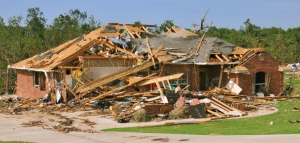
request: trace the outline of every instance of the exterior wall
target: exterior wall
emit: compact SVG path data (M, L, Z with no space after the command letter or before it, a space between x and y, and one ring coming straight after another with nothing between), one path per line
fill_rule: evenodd
M190 84L189 88L187 89L194 91L198 91L199 87L199 67L197 66L192 65L174 64L168 64L160 66L163 67L162 74L161 76L169 75L177 73L183 73L187 75L188 80L188 84Z
M232 75L236 75L237 77L236 81L237 79L239 82L240 83L236 83L242 88L242 90L240 94L248 95L252 95L252 74L251 74L252 72L250 71L250 74L230 74Z
M258 72L262 72L266 73L266 77L269 73L271 75L269 88L270 94L274 94L276 97L283 89L283 73L278 71L279 63L267 54L265 53L261 53L255 55L245 63L243 64L250 72L250 74L240 74L238 79L239 83L238 85L243 89L241 94L252 95L252 76L256 74Z
M210 79L209 80L211 88L212 87L218 87L219 82L220 78L221 65L212 65L208 66L209 68L209 73L210 77L209 75ZM221 83L220 88L224 87L227 83L228 79L227 80L227 76L225 72L223 72L222 75ZM223 69L227 67L225 66L223 66Z
M250 74L239 74L223 72L221 87L225 87L229 80L232 80L242 88L241 94L248 95L252 95L252 89L253 83L252 76L258 72L262 72L266 73L266 76L271 75L269 86L269 90L270 94L278 95L283 89L283 73L278 71L279 63L267 54L265 53L261 53L260 56L257 54L243 64L249 70ZM208 83L212 83L216 86L218 86L220 75L221 65L203 65L197 66L199 65L167 64L169 65L164 65L161 76L168 75L181 72L187 74L188 74L188 84L190 84L189 90L195 91L199 91L200 83L199 72L204 71L208 74L206 81ZM224 65L223 69L227 68L229 65Z
M262 53L259 55L255 55L245 63L243 65L250 70L250 74L228 74L227 72L223 72L223 76L221 84L221 87L223 87L227 84L229 80L232 80L242 88L241 94L252 95L252 75L258 72L263 72L271 75L270 83L269 88L270 93L277 95L283 90L283 73L278 71L279 62L277 62L267 54ZM163 70L158 74L161 76L169 75L177 73L185 73L188 77L188 84L190 85L188 89L192 91L200 91L200 82L199 72L203 71L207 73L206 80L207 84L214 81L216 86L218 86L219 79L220 75L221 65L195 65L173 64L167 64L165 65L161 64L160 67ZM22 70L18 70L17 75L17 88L16 92L19 96L23 97L32 98L41 98L49 92L49 85L53 87L58 79L58 74L53 77L49 74L49 84L46 84L46 91L41 91L39 87L34 87L34 72ZM114 70L114 68L104 69L100 70L105 72L99 74L99 68L94 67L87 75L87 77L94 79L99 79L98 75L102 77L109 72L116 72L120 70ZM65 101L66 99L65 86L62 90L62 95ZM224 69L228 66L224 65ZM72 85L72 82L67 84ZM70 82L72 80L66 80Z
M53 75L52 77L49 73L48 75L49 79L49 84L46 82L44 91L41 90L40 87L35 87L34 84L34 72L32 71L21 70L17 70L17 85L16 94L21 97L35 99L44 97L48 92L49 94L49 86L54 86L56 82L56 78L58 78L58 75ZM65 100L66 98L66 93L62 91L62 95ZM61 90L64 91L66 90Z
M130 69L127 67L90 67L84 75L84 76L90 80L94 80L107 76L111 74L116 73L123 70Z
M213 84L212 88L213 87L217 87L219 82L220 75L221 65L196 65L184 65L176 64L178 65L172 64L167 64L169 65L164 65L162 73L164 74L162 75L170 75L176 73L183 73L188 75L188 84L190 84L190 86L188 89L192 91L199 91L201 82L206 82L207 87L211 86L208 84ZM221 87L223 87L227 84L230 79L230 75L229 75L225 72L223 72ZM200 77L199 76L199 72L206 72L206 81L201 81ZM226 66L223 67L226 68Z

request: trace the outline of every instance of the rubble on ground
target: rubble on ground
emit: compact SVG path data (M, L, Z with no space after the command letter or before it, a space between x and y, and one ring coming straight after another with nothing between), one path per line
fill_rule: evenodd
M88 34L72 40L52 50L25 60L15 65L16 68L19 65L42 70L48 69L68 77L77 83L73 87L63 79L50 86L49 92L42 98L38 99L4 97L2 99L3 104L0 113L10 115L20 115L25 111L37 110L52 117L48 122L55 125L50 126L40 121L31 121L27 123L21 123L25 126L42 126L49 129L65 133L72 132L98 132L91 129L85 130L75 127L74 123L83 123L91 127L98 123L89 120L87 116L93 116L112 115L114 120L119 123L136 122L147 122L174 119L201 118L222 119L226 118L246 116L250 112L255 112L259 108L256 106L273 103L275 98L252 95L240 95L241 89L234 82L230 80L226 87L220 87L223 71L221 71L219 82L219 86L202 91L188 91L189 84L182 87L178 84L175 86L170 82L180 79L185 73L167 74L161 75L161 71L156 65L164 63L173 64L180 63L184 61L195 62L209 62L221 64L223 69L223 63L231 64L235 64L236 61L243 62L256 53L261 52L261 48L249 49L244 49L228 43L217 38L206 38L207 45L201 47L205 41L204 36L195 38L196 34L175 26L171 27L166 33L167 34L150 37L154 35L145 28L153 26L151 25L108 24ZM102 64L106 64L102 67L108 66L121 68L128 67L112 73L107 73L99 78L89 79L84 73L93 71L88 71L87 67L93 67ZM169 42L174 47L165 47L161 42L171 37L175 37L179 41L185 38L193 42L193 48L185 49L178 49L176 40ZM80 117L86 117L85 119L69 118L61 115L64 111L69 113L85 111L77 116ZM245 67L239 65L229 70L242 73L250 72ZM69 99L62 100L61 89L66 88ZM156 69L151 71L147 70L147 75L142 76L136 74L149 68ZM221 53L215 49L214 45L222 46L225 50ZM124 27L127 35L119 35L119 30ZM211 51L210 55L203 55L202 50ZM168 141L169 139L160 138L152 141ZM122 62L113 62L114 58L120 58ZM131 42L124 42L129 39ZM235 47L230 50L228 47ZM125 36L130 37L124 39ZM281 100L282 97L276 99Z

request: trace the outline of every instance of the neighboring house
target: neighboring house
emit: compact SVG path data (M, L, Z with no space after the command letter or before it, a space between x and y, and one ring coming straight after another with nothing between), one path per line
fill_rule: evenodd
M254 49L245 49L232 44L218 38L204 38L186 30L174 26L167 32L160 35L151 34L146 28L154 25L133 25L112 23L69 41L55 48L17 63L7 66L17 70L17 86L16 94L23 97L38 98L42 97L54 88L60 90L65 100L68 99L66 89L72 92L71 93L81 97L90 92L95 91L99 94L103 93L103 86L115 80L123 78L126 84L125 77L132 75L141 75L146 76L154 72L159 72L159 76L170 75L176 73L185 73L180 79L169 81L174 88L178 85L183 87L189 85L188 89L192 91L202 91L207 90L211 87L223 87L231 80L242 88L241 94L250 95L255 94L262 85L271 94L277 95L283 90L283 71L279 71L279 63L275 61L272 57L258 48ZM151 86L147 89L152 89L155 87Z

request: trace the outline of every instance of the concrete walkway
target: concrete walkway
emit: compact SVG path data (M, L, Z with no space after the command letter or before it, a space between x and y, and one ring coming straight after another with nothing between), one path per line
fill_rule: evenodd
M284 142L293 143L298 143L300 140L300 135L241 135L235 136L213 135L194 135L162 134L140 133L131 133L109 132L91 133L77 132L63 133L50 130L39 127L24 127L20 125L23 122L33 121L31 120L38 118L45 121L49 119L44 117L28 116L24 117L15 115L8 115L0 114L0 140L5 141L28 141L42 143L54 143L52 142L67 143L71 142L74 143L135 143L162 142L170 142L174 143L179 142L197 142L220 143L218 142L227 143L238 143L242 142L247 143L266 143L270 142L275 143L280 143ZM136 123L118 123L110 119L104 118L100 118L97 116L89 116L89 120L90 120L98 123L94 127L94 129L101 130L101 129L121 127L141 126L154 125L164 124L166 122L158 122ZM259 116L263 115L270 114L277 112L276 108L271 110L266 110L265 108L261 108L258 112L250 113L247 117ZM71 118L71 116L81 118L77 116L79 112L74 113L66 113L62 114ZM181 120L181 122L185 121L186 122L200 122L201 118L197 120L190 119L186 120ZM208 118L203 120L209 120ZM240 118L245 118L243 117L237 117Z

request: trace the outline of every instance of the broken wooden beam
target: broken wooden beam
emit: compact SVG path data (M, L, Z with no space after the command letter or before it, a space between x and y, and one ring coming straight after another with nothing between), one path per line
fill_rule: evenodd
M215 56L221 61L219 62L224 62L216 53Z
M204 38L205 34L205 32L199 42L198 46L196 50L196 53L198 53L203 43Z
M219 80L218 87L219 89L221 86L223 75L224 65L222 63L221 67Z
M119 79L123 77L147 68L151 67L152 65L152 63L150 61L139 66L137 66L133 68L121 71L101 78L96 80L91 83L86 83L88 84L81 85L80 90L77 90L77 94L78 92L82 93L86 93L98 87L111 82L115 80Z
M91 99L92 100L97 100L105 97L106 96L118 91L119 91L128 87L132 86L137 83L142 81L143 80L152 76L156 74L157 73L152 73L154 74L151 74L145 77L141 78L139 78L139 79L135 81L130 84L128 84L124 86L117 88L113 90L100 95Z
M60 82L72 93L70 94L73 94L76 100L77 96L73 91L67 84L66 82L65 84L65 81Z
M207 113L208 112L216 116L221 118L224 117L224 116L218 113L211 111L213 110L207 109Z
M146 44L148 48L149 54L150 55L147 61L150 59L152 60L153 66L155 66L155 61L153 57L154 55L153 56L152 51L148 40L148 36L145 40L146 40Z
M213 97L210 99L214 99L212 100L226 107L227 108L233 110L231 111L235 110L241 113L243 114L241 115L246 115L248 114L235 108L229 106L217 99Z
M150 79L142 82L138 84L138 86L142 86L155 83L158 82L160 82L168 80L177 79L181 77L184 73L180 73L178 74L171 75L169 76L159 77L154 79Z

